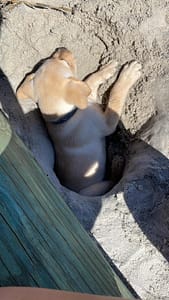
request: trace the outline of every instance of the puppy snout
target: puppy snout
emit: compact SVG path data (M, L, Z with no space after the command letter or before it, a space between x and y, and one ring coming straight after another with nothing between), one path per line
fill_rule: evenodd
M66 61L69 66L74 74L76 74L76 62L74 57L71 51L70 52L67 48L63 47L59 47L53 55L54 56L52 57L57 59Z
M61 47L57 48L52 56L55 58L64 59L65 56L69 55L73 56L71 52L72 51L70 51L65 47Z

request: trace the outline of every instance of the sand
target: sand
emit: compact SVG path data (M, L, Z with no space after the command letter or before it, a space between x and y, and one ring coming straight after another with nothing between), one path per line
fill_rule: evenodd
M112 261L117 266L140 297L145 300L164 299L169 299L169 159L169 49L169 0L144 1L110 0L56 1L52 0L47 2L60 9L29 7L23 3L14 7L9 5L3 9L4 19L1 25L0 50L0 63L2 71L0 75L0 99L3 110L8 114L11 125L30 149L39 163L87 231L91 232ZM67 47L73 52L77 59L79 77L83 78L88 74L98 69L99 66L111 60L118 60L120 68L125 62L135 59L141 62L143 67L143 72L142 76L126 101L120 125L115 136L109 138L109 155L112 159L114 153L125 161L125 169L117 185L105 196L91 198L83 197L61 186L52 169L53 159L53 149L46 131L44 124L36 107L29 101L21 108L14 95L16 88L26 73L31 71L34 65L42 59L50 55L59 46ZM100 99L107 88L112 82L110 82L100 90ZM48 1L41 0L41 4Z

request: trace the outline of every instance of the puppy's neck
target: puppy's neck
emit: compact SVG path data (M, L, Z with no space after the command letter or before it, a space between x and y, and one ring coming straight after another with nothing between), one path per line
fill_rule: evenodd
M75 109L75 106L72 104L67 103L65 100L61 100L60 104L58 101L57 105L57 109L56 113L58 118L59 118L70 112Z
M70 113L74 111L76 107L73 105L66 102L66 101L62 99L61 101L57 101L57 105L55 107L54 105L54 110L52 112L48 110L47 109L42 111L42 109L40 108L44 118L47 121L57 121L65 116Z

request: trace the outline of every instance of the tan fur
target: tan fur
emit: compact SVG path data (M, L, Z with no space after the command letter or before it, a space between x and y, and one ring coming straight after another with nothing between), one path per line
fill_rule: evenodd
M20 99L24 100L30 98L30 99L34 99L33 90L33 86L32 82L33 83L32 79L34 78L34 74L29 74L31 75L28 75L24 81L21 86L22 86L22 87L18 89L17 94L18 99Z
M140 76L141 65L136 62L132 62L124 66L110 93L109 101L105 113L97 102L97 91L100 85L115 74L117 63L110 63L100 70L88 77L85 81L81 81L76 78L76 65L75 60L71 52L64 48L60 48L51 58L46 60L44 64L31 76L27 77L17 90L18 99L23 100L27 98L31 98L38 104L45 121L56 151L56 171L61 183L70 189L85 195L100 195L107 192L112 187L112 182L108 181L104 181L105 165L106 158L105 149L105 136L114 132L120 118L126 97L130 89ZM76 106L79 108L73 116L67 121L61 124L54 124L58 119L73 110Z

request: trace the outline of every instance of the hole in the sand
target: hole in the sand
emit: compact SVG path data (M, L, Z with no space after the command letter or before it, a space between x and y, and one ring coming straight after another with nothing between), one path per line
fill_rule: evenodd
M128 149L131 137L130 133L126 130L121 122L120 122L115 132L111 135L106 138L106 146L107 156L106 173L106 177L113 181L113 186L114 186L120 181L123 176L123 174L125 167L128 154Z

